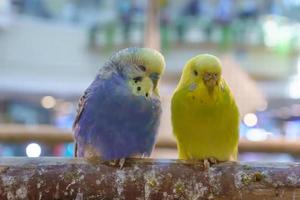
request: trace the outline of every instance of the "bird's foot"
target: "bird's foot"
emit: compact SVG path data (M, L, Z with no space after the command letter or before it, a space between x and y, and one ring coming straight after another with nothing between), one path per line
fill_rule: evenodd
M123 159L119 159L119 168L122 169L126 161L126 158L121 158Z
M208 157L210 158L207 158L203 160L203 164L205 169L208 169L213 165L218 163L218 160L213 157Z
M216 164L220 162L215 158L213 157L209 157L208 159L211 164Z
M209 169L210 167L210 163L208 159L204 159L203 162L203 164L205 169Z
M126 159L127 158L122 158L120 159L116 159L109 161L109 164L113 166L119 166L120 169L122 169L125 163Z

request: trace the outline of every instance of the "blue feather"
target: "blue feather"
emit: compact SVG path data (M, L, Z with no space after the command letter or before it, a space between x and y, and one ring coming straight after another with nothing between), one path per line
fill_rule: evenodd
M159 99L148 98L133 95L127 83L127 78L113 72L109 78L103 79L100 73L87 90L87 96L83 111L76 125L75 133L75 137L78 144L77 151L79 157L84 157L85 147L90 146L105 160L118 159L138 155L145 155L149 156L153 148L158 127L161 111Z

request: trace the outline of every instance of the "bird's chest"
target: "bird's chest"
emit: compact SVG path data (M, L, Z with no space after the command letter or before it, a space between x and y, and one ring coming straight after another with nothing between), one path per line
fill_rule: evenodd
M191 99L191 97L187 96L187 100L185 104L179 106L178 110L181 115L180 119L181 123L179 123L181 127L179 128L185 130L186 134L197 135L202 133L217 134L215 135L221 134L228 120L228 116L230 113L229 105L225 102L217 99L209 101L206 101L198 97L198 99Z

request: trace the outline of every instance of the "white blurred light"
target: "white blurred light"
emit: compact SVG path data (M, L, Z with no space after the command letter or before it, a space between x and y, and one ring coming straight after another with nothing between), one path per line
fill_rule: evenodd
M272 47L276 45L278 41L278 34L279 28L276 22L272 19L269 19L264 23L263 28L266 36L265 39L265 44L270 47Z
M243 119L244 122L246 126L251 127L253 127L257 124L258 120L257 116L253 113L249 113L245 115Z
M297 60L297 73L293 76L290 78L290 80L287 90L289 96L294 99L300 99L300 92L299 88L300 84L300 56Z
M265 34L264 40L265 44L269 47L274 47L281 44L284 44L290 41L293 37L294 32L295 32L293 27L289 25L279 24L281 23L276 22L275 18L271 18L271 17L265 21L263 25L264 34Z
M54 97L50 96L46 96L41 99L41 104L44 108L48 109L52 108L56 105L56 101Z
M39 157L41 154L41 148L39 144L35 143L33 143L29 144L26 148L26 151L27 157Z
M267 139L268 137L269 136L273 134L270 132L268 132L263 129L254 128L249 130L246 133L246 138L251 141L263 141Z
M1 11L7 9L9 6L10 2L7 0L1 0L0 3L0 9Z
M285 0L283 1L284 5L284 6L289 7L295 7L300 6L300 1L298 0Z
M288 93L291 98L296 99L300 99L300 79L298 77L294 77L296 78L292 78L294 79L290 81L288 89Z

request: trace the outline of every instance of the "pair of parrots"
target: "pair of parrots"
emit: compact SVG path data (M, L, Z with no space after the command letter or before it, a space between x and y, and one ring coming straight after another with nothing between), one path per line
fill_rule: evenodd
M119 160L125 158L150 156L154 145L161 114L161 105L158 90L158 83L164 71L165 65L164 57L158 51L147 48L128 48L115 53L102 67L94 80L80 99L77 114L73 128L75 135L75 153L76 157L97 158L104 160ZM171 104L173 132L176 138L180 159L219 161L235 160L237 155L239 124L239 115L237 106L229 88L221 74L221 63L215 56L204 54L192 58L186 63L179 83L173 95Z

